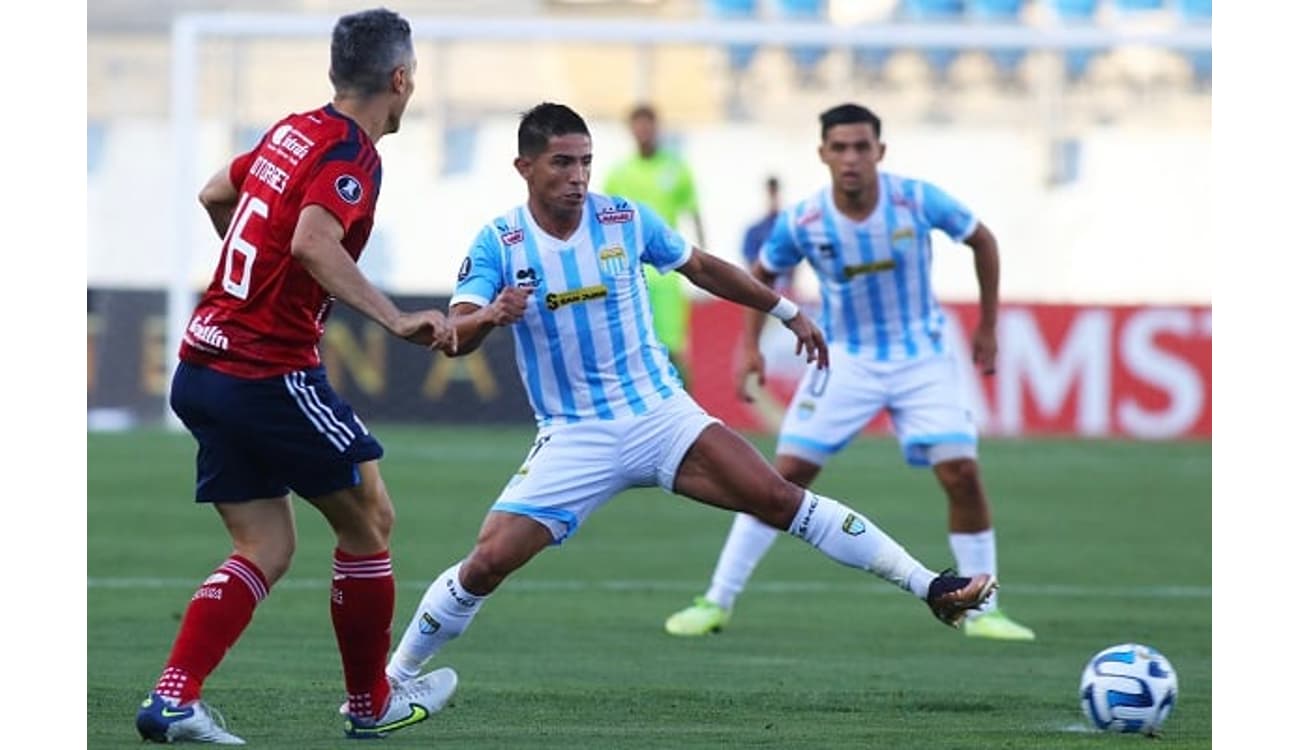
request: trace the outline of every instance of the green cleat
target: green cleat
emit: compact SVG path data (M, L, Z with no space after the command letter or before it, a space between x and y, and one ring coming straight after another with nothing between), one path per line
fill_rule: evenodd
M999 640L1020 641L1031 641L1035 639L1034 631L1010 619L1000 610L993 610L975 617L968 617L964 624L966 636Z
M695 598L693 605L670 616L665 623L665 629L670 634L678 636L700 636L719 631L729 622L730 612L701 596Z

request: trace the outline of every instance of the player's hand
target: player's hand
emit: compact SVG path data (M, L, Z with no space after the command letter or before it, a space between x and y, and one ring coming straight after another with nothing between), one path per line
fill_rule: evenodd
M829 364L829 355L826 343L820 328L809 319L804 313L800 312L797 316L784 324L797 338L795 353L797 357L802 354L808 363L817 362L818 369L826 369Z
M505 326L514 324L523 318L528 298L533 292L533 287L507 286L483 312L489 321L496 326Z
M748 387L750 378L755 377L756 387L762 387L765 383L765 360L759 348L746 346L737 363L735 371L736 396L743 402L752 403L754 399Z
M994 326L980 323L977 327L972 340L972 360L981 373L986 376L995 374L996 370L997 349L996 330Z
M394 334L408 341L453 355L457 348L457 332L455 327L440 310L429 309L415 312L400 314L393 329Z

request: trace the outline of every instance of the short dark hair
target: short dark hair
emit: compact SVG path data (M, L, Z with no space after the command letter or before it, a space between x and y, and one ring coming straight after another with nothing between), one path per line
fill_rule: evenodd
M375 8L339 17L332 31L330 79L338 93L344 91L367 95L379 94L387 88L392 71L410 58L413 52L410 24L396 13L383 8Z
M824 141L828 132L833 126L866 122L872 126L877 139L881 138L882 130L881 119L870 110L857 104L845 103L827 110L820 115L821 131L821 136Z
M523 113L518 130L518 156L534 157L545 150L551 138L575 133L590 136L586 123L578 113L565 105L548 102L544 102Z
M773 175L766 178L765 185L768 192L774 193L779 191L780 187L779 178Z
M653 122L657 121L657 114L655 109L650 104L642 103L635 106L630 112L627 119L630 121L642 118L646 118Z

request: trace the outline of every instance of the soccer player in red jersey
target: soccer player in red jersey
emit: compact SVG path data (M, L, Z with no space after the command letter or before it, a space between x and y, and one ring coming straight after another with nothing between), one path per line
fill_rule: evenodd
M171 407L198 441L196 501L214 505L233 541L233 553L212 572L193 595L160 678L137 714L136 728L146 740L242 744L200 699L202 685L249 623L256 606L288 569L296 542L290 490L304 498L323 514L337 535L330 602L348 697L347 737L379 736L420 721L442 708L456 687L456 673L443 669L395 688L384 674L394 603L394 582L388 548L394 512L377 465L384 449L328 383L317 349L332 302L339 298L405 340L453 354L456 333L439 311L402 312L360 272L356 263L371 230L382 170L374 142L397 129L412 92L415 62L408 21L389 11L378 8L341 17L333 28L330 77L336 93L330 105L285 117L268 130L256 147L213 176L198 195L224 245L214 276L188 324L170 394Z

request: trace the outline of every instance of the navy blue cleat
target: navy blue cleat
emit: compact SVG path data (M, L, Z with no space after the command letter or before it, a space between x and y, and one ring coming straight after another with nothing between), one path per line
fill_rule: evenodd
M997 588L996 578L988 574L979 574L972 577L960 577L951 569L945 569L931 583L927 592L926 601L934 615L942 622L954 628L960 627L968 612L981 606Z
M136 727L143 740L160 743L187 742L203 742L216 744L239 745L246 744L244 740L226 731L222 717L216 711L197 701L184 706L177 705L165 699L156 693L152 693L142 703L136 717Z

